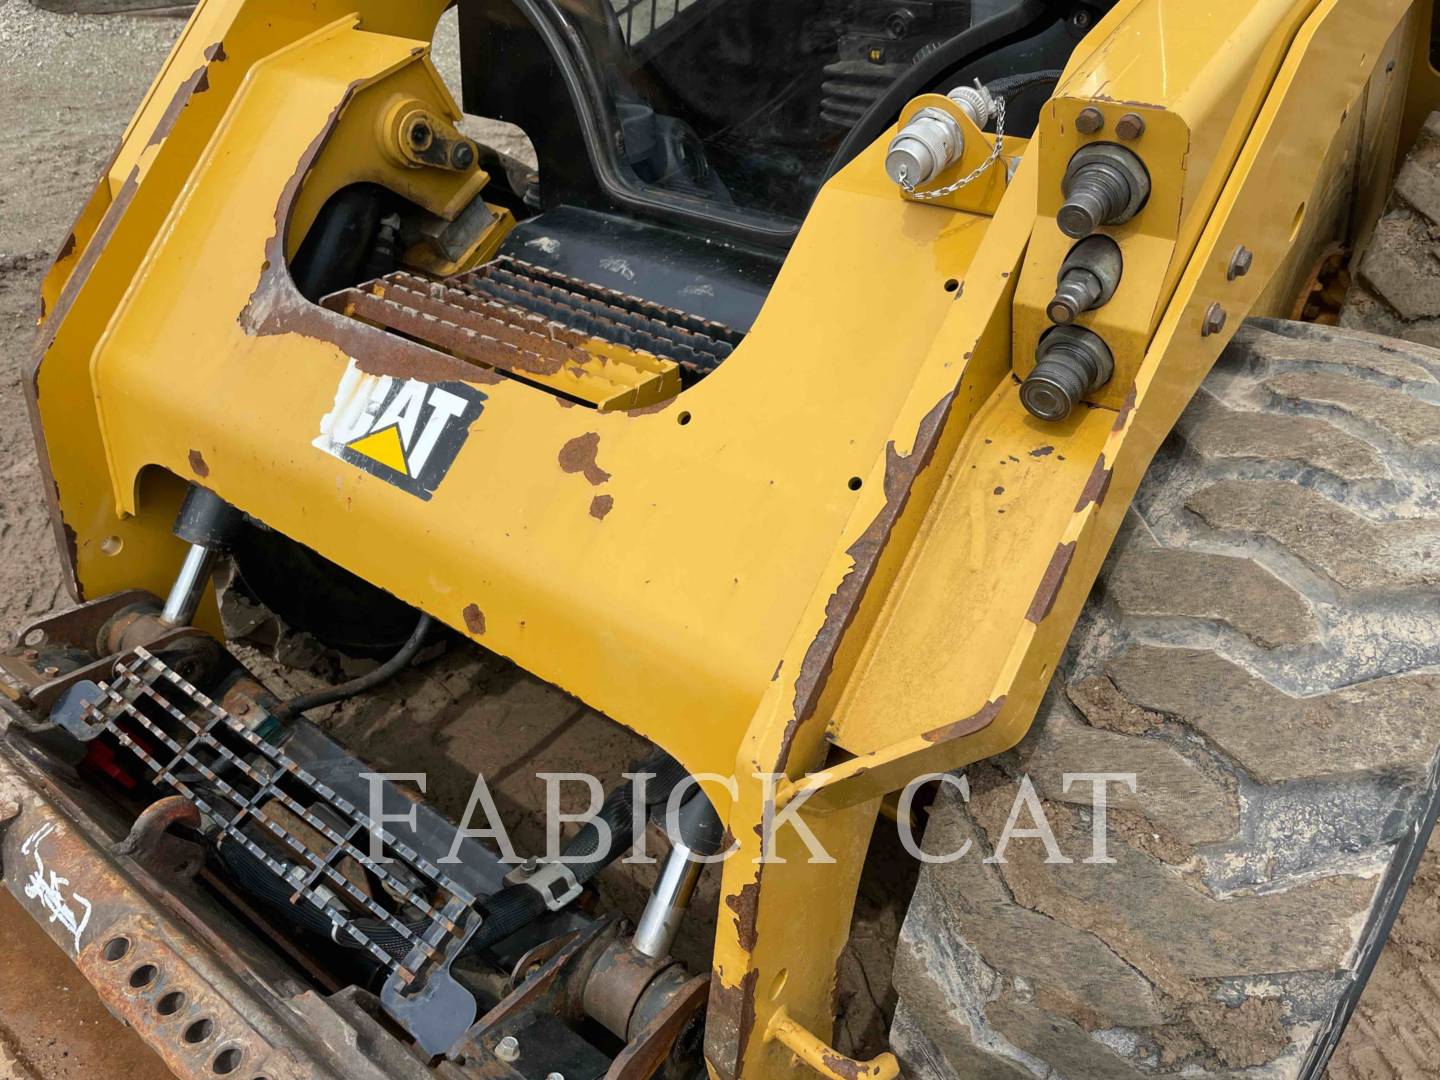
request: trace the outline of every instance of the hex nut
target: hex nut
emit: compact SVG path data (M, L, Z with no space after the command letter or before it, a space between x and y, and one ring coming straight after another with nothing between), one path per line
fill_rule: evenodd
M1202 319L1201 332L1202 336L1208 336L1221 332L1227 323L1227 313L1220 303L1212 302L1207 309Z
M1115 129L1116 135L1123 140L1128 141L1138 139L1145 133L1146 125L1144 118L1138 113L1131 112L1125 114L1117 121Z
M1227 280L1233 281L1248 274L1253 266L1253 253L1242 244L1237 247L1232 255L1227 268Z
M517 1038L506 1035L496 1044L495 1051L496 1058L503 1062L512 1063L518 1060L520 1056L520 1045Z
M1103 130L1105 123L1105 116L1099 109L1092 106L1087 106L1080 111L1076 118L1075 126L1082 134L1093 135Z

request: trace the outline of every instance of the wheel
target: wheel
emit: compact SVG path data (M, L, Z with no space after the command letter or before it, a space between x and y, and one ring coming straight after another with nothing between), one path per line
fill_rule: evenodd
M935 855L974 845L962 859L924 867L901 933L893 978L899 998L891 1040L911 1076L996 1080L1320 1076L1381 948L1436 816L1440 719L1440 351L1347 330L1259 320L1244 325L1148 473L1031 732L1016 750L967 771L970 799L942 786L923 843ZM1013 839L1002 864L989 862L1026 775L1067 862L1049 862L1041 839ZM1137 793L1109 784L1108 865L1091 863L1091 784L1062 788L1063 773L1135 773ZM1406 1034L1417 1067L1362 1075L1419 1077L1440 1062L1440 1025Z

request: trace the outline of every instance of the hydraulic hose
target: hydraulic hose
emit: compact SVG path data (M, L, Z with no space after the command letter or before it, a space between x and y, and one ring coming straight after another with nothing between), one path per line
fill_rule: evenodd
M996 48L1033 35L1057 17L1055 0L1021 0L1015 6L971 27L941 44L900 75L865 112L847 134L833 155L825 174L826 181L886 130L907 102L949 73Z
M392 657L371 671L347 682L294 697L281 704L275 712L275 718L283 723L313 709L354 697L388 681L409 665L423 645L432 625L429 615L422 614L409 638Z
M625 782L608 794L594 819L587 821L562 852L577 882L584 885L634 845L634 786ZM330 938L345 947L360 947L360 942L338 932L330 918L310 904L292 903L293 889L240 844L226 841L218 845L220 859L239 886L304 930ZM519 931L546 911L546 900L538 890L523 882L508 886L482 901L485 919L466 949L467 954L485 949ZM663 754L631 770L653 776L645 790L647 808L667 801L672 791L689 774L673 759ZM358 931L397 959L403 959L411 947L406 938L387 924L371 917L348 920ZM405 923L406 927L418 937L428 928L429 922ZM604 837L597 821L609 826L610 843L602 848Z
M1036 86L1057 84L1063 74L1063 70L1053 69L1019 74L996 79L987 83L986 87L994 96L1008 100L1022 92Z
M311 933L328 938L347 948L363 948L362 943L351 936L339 932L331 919L310 903L292 903L293 890L238 842L224 841L217 846L219 855L228 872L243 889L286 917L288 921ZM410 942L388 924L373 918L357 918L345 920L367 938L398 960L403 960L410 950ZM430 925L428 921L404 924L418 939Z
M602 850L602 835L595 822L589 820L563 850L577 883L586 884L634 844L634 787L626 783L609 792L596 817L609 826L611 842ZM508 887L482 901L486 912L485 921L467 947L467 953L483 950L505 939L539 917L546 909L545 900L537 890L523 883ZM653 778L646 786L647 807L667 801L672 790L688 775L679 764L666 754L632 771L653 774Z

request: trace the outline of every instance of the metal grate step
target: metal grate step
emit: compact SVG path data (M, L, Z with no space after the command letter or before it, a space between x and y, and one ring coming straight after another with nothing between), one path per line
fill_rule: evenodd
M164 662L142 648L118 664L110 682L90 687L83 712L60 721L72 735L87 741L107 733L143 762L155 787L182 795L197 807L230 872L261 883L275 903L309 909L329 925L333 940L352 943L370 955L387 975L386 1007L418 1037L429 1027L467 1027L476 1012L473 998L453 981L448 968L481 924L480 896L459 878L475 879L475 867L457 863L450 874L418 847L429 846L417 831L415 843L407 842L197 689Z
M696 381L728 357L744 336L724 325L504 256L475 271L437 282L403 270L323 299L323 306L411 338L462 359L490 367L603 410L651 405L676 395L685 383Z

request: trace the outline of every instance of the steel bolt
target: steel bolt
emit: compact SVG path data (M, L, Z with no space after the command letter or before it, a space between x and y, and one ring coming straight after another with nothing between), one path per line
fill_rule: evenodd
M546 1075L546 1080L566 1080L563 1074L557 1071L552 1071Z
M1233 281L1248 274L1253 264L1253 253L1243 245L1239 245L1235 250L1230 259L1227 270L1227 279Z
M1075 123L1076 129L1083 134L1090 135L1100 132L1105 126L1105 118L1103 113L1097 108L1090 106L1082 109L1077 116Z
M21 805L17 800L11 799L0 800L0 822L8 821L18 816L21 810Z
M1202 321L1201 332L1202 336L1208 336L1223 331L1227 321L1227 313L1220 303L1214 302L1207 308Z
M1116 123L1115 131L1119 138L1126 140L1134 140L1140 138L1146 130L1145 120L1141 115L1132 112L1124 114Z
M496 1058L503 1062L512 1063L518 1060L520 1056L520 1045L517 1038L513 1036L505 1036L496 1044L495 1051Z
M451 154L451 162L457 169L468 169L475 161L475 151L468 142L460 142L453 147Z

